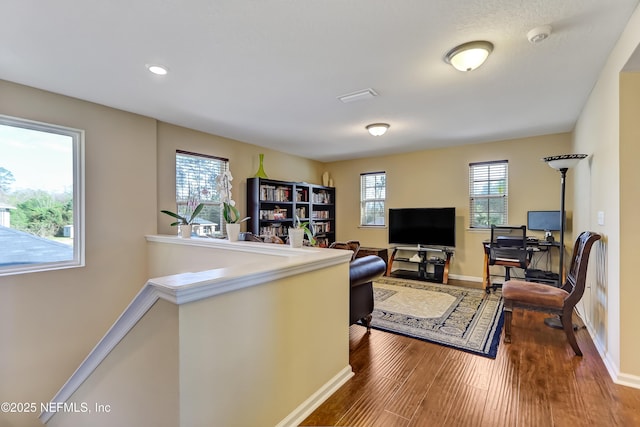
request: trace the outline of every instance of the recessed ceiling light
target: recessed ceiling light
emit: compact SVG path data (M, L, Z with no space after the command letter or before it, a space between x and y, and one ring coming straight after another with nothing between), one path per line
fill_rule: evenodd
M168 73L168 69L165 67L160 65L154 64L147 64L146 66L149 71L154 74L159 75L165 75Z

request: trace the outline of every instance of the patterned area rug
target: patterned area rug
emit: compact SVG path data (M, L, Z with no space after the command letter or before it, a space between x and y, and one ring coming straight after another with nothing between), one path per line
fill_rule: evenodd
M374 282L374 294L375 306L373 314L372 327L378 329L424 340L491 358L496 357L503 321L503 300L499 290L488 295L483 290L404 279L381 277Z

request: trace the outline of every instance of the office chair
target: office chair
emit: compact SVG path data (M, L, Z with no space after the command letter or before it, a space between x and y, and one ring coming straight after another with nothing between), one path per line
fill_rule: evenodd
M491 239L489 245L489 265L496 265L505 267L505 283L511 279L511 268L515 267L525 269L528 267L530 259L527 249L526 226L501 226L491 225ZM492 288L495 291L498 287L502 287L502 284L491 284L485 289L488 294Z

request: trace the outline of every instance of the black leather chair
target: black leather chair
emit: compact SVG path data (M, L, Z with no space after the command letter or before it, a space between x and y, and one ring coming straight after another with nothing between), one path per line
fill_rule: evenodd
M372 255L356 258L360 247L360 242L353 240L345 242L335 242L330 245L330 248L337 249L350 250L353 252L350 264L350 325L360 321L370 332L370 327L374 305L373 284L373 280L383 275L386 270L386 264L382 258Z
M350 266L350 325L356 323L360 320L363 325L366 326L369 332L371 326L372 314L374 307L373 280L381 276L386 270L386 265L383 259L374 255L368 255L351 261Z
M527 249L526 226L501 226L491 225L491 239L489 245L489 265L496 265L505 267L504 283L511 279L511 268L518 268L525 269L529 266L530 255ZM486 288L487 293L502 286L502 284L494 283Z

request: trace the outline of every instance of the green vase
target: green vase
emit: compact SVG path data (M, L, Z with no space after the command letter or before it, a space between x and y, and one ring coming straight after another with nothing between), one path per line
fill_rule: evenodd
M263 178L268 178L268 177L264 170L263 165L264 154L259 154L259 168L254 177Z

